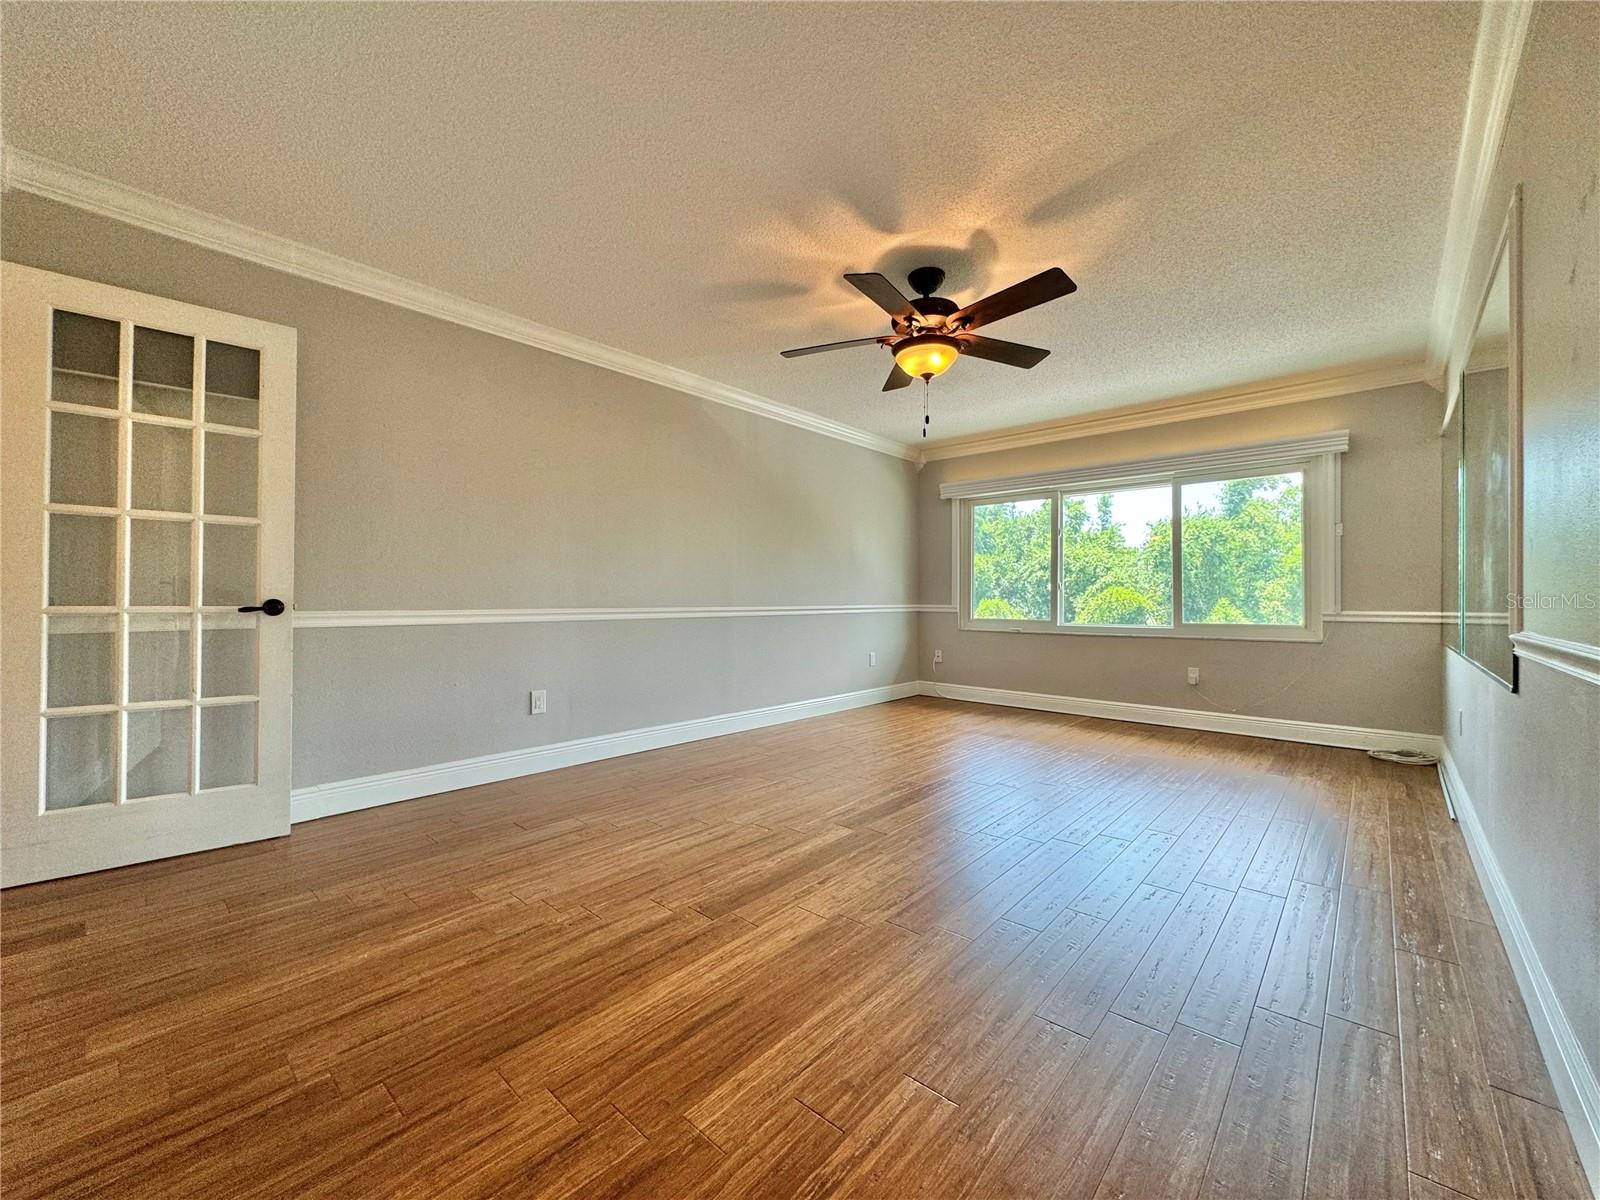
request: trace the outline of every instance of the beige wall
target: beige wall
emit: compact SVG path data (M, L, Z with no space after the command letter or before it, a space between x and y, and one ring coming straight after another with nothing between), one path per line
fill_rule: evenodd
M1527 630L1593 646L1600 643L1600 371L1600 200L1596 172L1600 147L1600 4L1540 4L1535 10L1496 172L1478 234L1467 295L1475 303L1494 267L1494 253L1514 186L1523 187L1524 591L1580 600L1526 612ZM1600 1074L1600 693L1595 685L1526 660L1521 661L1518 693L1512 694L1453 653L1444 652L1446 745L1540 960L1585 1054L1591 1074Z
M340 779L423 766L479 754L854 691L915 677L915 614L603 622L595 625L541 624L299 630L296 635L296 776L305 783ZM527 716L527 691L549 680L551 712L540 719ZM867 666L870 651L878 653L878 666ZM537 742L527 731L538 725Z
M953 614L923 614L921 642L923 677L959 684L1425 733L1439 732L1438 626L1416 624L1328 624L1323 644L961 631ZM1439 464L1437 440L1443 397L1424 384L930 463L918 483L919 597L925 604L951 602L951 503L938 498L940 483L1086 466L1346 429L1352 446L1343 459L1343 608L1354 611L1437 611L1439 604ZM1187 666L1201 667L1202 683L1194 688L1184 682ZM945 660L936 676L930 659L937 648Z
M296 565L299 610L900 604L912 600L915 554L912 464L766 419L231 258L20 193L9 193L0 225L5 259L290 325L299 330ZM300 786L876 686L915 678L915 617L901 613L544 625L302 630L297 638L294 780ZM548 690L550 714L527 716L527 691Z
M1600 583L1600 164L1600 5L1540 3L1535 10L1501 153L1475 246L1466 294L1475 305L1495 265L1494 254L1514 186L1523 185L1523 313L1524 581L1526 589L1554 596L1590 595L1589 605L1570 604L1528 611L1528 630L1592 645L1600 643L1600 608L1592 599Z

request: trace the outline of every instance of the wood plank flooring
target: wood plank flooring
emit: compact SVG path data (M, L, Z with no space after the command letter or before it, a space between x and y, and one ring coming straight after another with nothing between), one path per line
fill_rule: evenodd
M8 1200L30 1197L876 1197L1257 1198L1589 1196L1496 929L1432 774L1347 751L916 699L318 821L281 840L5 892L0 901L0 1186Z

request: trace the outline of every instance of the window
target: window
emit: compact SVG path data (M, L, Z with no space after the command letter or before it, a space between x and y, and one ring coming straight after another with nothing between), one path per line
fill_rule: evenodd
M1170 486L1124 489L1063 496L1061 538L1061 622L1079 625L1166 627L1172 624L1172 515Z
M972 505L972 616L978 619L1049 621L1051 616L1052 502L1047 498Z
M1182 592L1184 622L1196 624L1299 625L1304 623L1303 516L1303 472L1290 472L1228 480L1181 484Z
M965 586L961 623L965 628L1135 635L1319 640L1322 613L1337 611L1338 456L1347 446L1348 434L1339 433L1258 446L1010 479L941 485L941 495L958 501L960 574Z

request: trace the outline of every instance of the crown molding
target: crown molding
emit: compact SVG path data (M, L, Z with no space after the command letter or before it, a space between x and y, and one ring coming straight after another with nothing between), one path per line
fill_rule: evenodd
M1420 382L1427 378L1426 362L1418 355L1372 361L1323 371L1284 376L1236 388L1217 389L1167 401L1114 410L1109 412L930 443L921 456L926 462L1094 436Z
M898 458L920 461L915 448L566 331L546 326L496 308L80 170L15 147L0 148L4 188L14 188L250 262L593 365Z
M911 446L571 333L397 275L152 194L12 146L0 146L0 184L279 271L573 359L918 464L924 462L1148 427L1435 379L1438 372L1419 357L1393 358L1292 375L1101 413Z
M1533 0L1503 0L1482 5L1444 242L1429 325L1428 374L1430 381L1440 380L1465 343L1472 314L1465 300L1472 255L1504 135L1527 33L1534 8Z

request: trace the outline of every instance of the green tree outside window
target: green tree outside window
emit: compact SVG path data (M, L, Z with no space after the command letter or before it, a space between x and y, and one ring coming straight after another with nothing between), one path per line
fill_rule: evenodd
M1219 482L1182 485L1183 541L1183 621L1193 624L1300 625L1304 620L1303 481L1298 472ZM1062 498L1060 588L1064 624L1165 627L1172 624L1172 529L1169 485ZM1050 620L1051 500L1038 499L973 506L973 616L981 620Z

